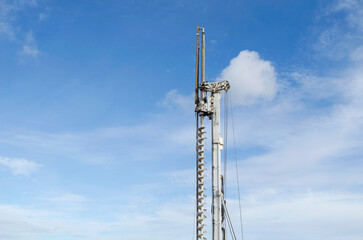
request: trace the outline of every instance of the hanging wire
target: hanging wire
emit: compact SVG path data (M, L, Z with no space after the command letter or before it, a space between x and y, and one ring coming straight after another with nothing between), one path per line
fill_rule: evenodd
M234 152L235 164L237 180L238 194L239 201L240 219L240 223L242 240L244 240L243 226L242 211L241 203L240 190L239 180L238 167L237 157L236 150L236 146L235 131L234 118L233 114L231 94L229 94L231 116L232 120L232 124L234 147Z
M225 201L222 201L223 205L224 208L227 216L227 220L231 235L234 240L237 240L237 237L236 237L234 229L232 223L228 210L224 202Z

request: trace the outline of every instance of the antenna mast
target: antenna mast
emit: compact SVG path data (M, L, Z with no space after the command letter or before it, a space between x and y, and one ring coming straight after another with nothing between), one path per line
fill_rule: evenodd
M206 240L204 228L205 211L204 204L205 192L204 184L205 158L204 140L206 139L205 135L204 118L207 116L212 122L212 185L212 214L213 236L213 240L224 240L224 230L222 227L222 223L224 218L222 213L223 209L222 205L224 200L222 189L221 160L221 151L223 147L223 140L220 133L220 105L221 91L226 91L231 87L227 81L209 83L205 81L205 35L204 28L197 26L196 68L195 91L196 132L196 159L197 157L196 169L196 240ZM199 43L199 32L202 31L201 50L201 80L199 80L199 54L200 50Z

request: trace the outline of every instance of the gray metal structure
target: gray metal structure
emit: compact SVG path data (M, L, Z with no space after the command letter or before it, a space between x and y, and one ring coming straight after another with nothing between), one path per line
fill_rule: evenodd
M205 33L204 28L197 26L197 42L196 61L195 96L196 128L196 153L197 157L196 170L196 240L206 240L204 236L205 232L204 227L205 211L206 213L204 198L206 197L204 193L206 189L204 187L205 183L204 181L206 168L205 167L204 143L206 133L204 123L205 117L208 117L212 122L211 126L212 130L212 218L213 240L223 240L225 234L222 225L224 220L223 213L224 200L222 188L221 161L221 151L223 147L223 140L220 133L220 105L221 91L226 91L231 87L227 81L209 83L205 81ZM201 48L201 67L199 67L199 54L200 50L199 41L200 32L202 33Z

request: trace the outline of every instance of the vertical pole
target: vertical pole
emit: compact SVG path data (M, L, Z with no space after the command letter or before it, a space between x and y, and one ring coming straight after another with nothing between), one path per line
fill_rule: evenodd
M202 63L201 70L201 83L204 83L205 81L205 35L204 28L202 28L202 41L201 48L202 46L201 57L201 65Z
M197 26L196 43L196 64L195 81L195 106L196 108L198 103L199 97L199 26Z
M201 28L202 30L201 51L201 83L204 83L205 81L205 35L204 28ZM203 91L201 91L201 103L204 108L206 93Z
M212 190L213 194L212 205L213 227L213 240L222 240L222 200L221 177L221 161L222 139L220 135L220 102L221 92L213 92L212 95L212 102L214 109L212 116Z

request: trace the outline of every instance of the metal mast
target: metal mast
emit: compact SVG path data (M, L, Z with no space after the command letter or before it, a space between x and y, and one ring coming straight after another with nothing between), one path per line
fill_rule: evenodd
M226 81L210 83L205 81L205 35L204 28L197 27L197 40L196 63L195 95L196 129L196 153L197 157L196 176L197 185L196 190L196 208L197 212L196 221L196 234L197 240L205 240L204 221L205 217L204 213L206 210L204 207L205 190L204 185L204 172L206 169L204 159L204 144L205 136L204 117L207 116L212 122L212 196L212 214L213 236L213 240L223 240L222 235L224 238L224 230L222 227L223 218L222 207L224 199L222 189L221 160L221 151L223 147L223 140L220 134L220 105L221 91L227 91L231 85ZM199 82L199 32L202 31L201 52L201 79Z

